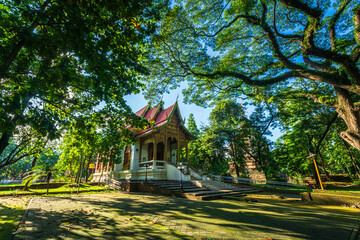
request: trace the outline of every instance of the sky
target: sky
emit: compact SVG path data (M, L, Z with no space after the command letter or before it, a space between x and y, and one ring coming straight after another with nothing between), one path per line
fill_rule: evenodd
M183 119L188 119L189 115L193 113L198 129L202 125L208 125L208 118L212 108L206 108L200 107L194 104L184 104L183 101L182 89L178 88L178 89L170 91L169 94L164 93L163 97L164 109L174 104L178 95L178 103L180 108L180 112ZM141 92L140 94L130 95L126 96L125 99L127 103L132 109L135 112L147 105L147 102Z
M192 112L193 114L198 128L209 123L208 119L212 108L209 107L207 108L200 107L194 104L185 104L183 101L183 96L181 87L174 90L171 90L169 94L164 93L163 97L164 109L174 104L178 95L178 102L182 118L186 120ZM135 112L147 105L147 101L144 97L142 93L138 93L140 94L136 94L125 96L125 101L126 99L128 105L132 108L133 112ZM282 134L279 129L271 129L273 136L267 137L271 140L275 142L277 138ZM247 110L247 116L251 115L250 114L249 110ZM187 121L184 125L187 126Z

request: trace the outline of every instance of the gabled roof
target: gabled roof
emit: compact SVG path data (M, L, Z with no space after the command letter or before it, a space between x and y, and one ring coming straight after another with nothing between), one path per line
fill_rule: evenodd
M144 116L144 112L145 114L146 112L150 106L148 105L144 107L135 113L135 115L142 117Z
M169 107L165 109L164 110L161 103L156 106L157 107L152 108L148 105L144 107L135 113L138 116L140 116L147 120L151 122L154 122L152 126L150 126L144 130L137 131L136 136L137 137L147 135L166 126L170 121L171 118L175 113L176 112L178 116L178 120L180 124L180 126L188 137L191 139L195 138L188 132L189 131L185 128L184 123L182 117L181 117L177 101L174 104Z

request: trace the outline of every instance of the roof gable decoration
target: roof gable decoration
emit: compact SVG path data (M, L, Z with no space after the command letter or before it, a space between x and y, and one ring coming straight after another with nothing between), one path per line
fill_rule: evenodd
M174 104L169 107L165 109L163 109L163 105L162 101L155 107L150 109L149 105L139 110L136 114L137 115L141 113L142 117L153 123L144 130L138 130L136 136L141 136L162 128L166 126L170 123L170 120L176 112L177 113L180 126L190 138L194 138L193 137L188 131L184 125L184 121L182 117L181 116L177 100Z

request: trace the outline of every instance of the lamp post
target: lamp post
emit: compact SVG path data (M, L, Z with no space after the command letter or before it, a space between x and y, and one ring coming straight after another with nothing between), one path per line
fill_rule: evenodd
M181 193L183 190L182 175L182 170L184 169L184 165L183 167L182 162L180 162L178 168L180 171L180 175L181 179L180 184Z

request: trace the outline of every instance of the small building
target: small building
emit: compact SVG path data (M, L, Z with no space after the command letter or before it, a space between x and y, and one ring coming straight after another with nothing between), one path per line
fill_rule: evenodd
M97 161L95 173L93 175L94 182L112 171L114 179L139 180L151 179L152 180L181 180L200 179L201 175L188 165L188 143L193 137L184 126L184 122L181 116L177 101L172 105L164 110L162 101L155 108L148 105L144 107L134 114L147 120L152 124L144 130L134 130L135 137L136 141L134 145L125 146L121 163L112 165L110 161L105 167Z

